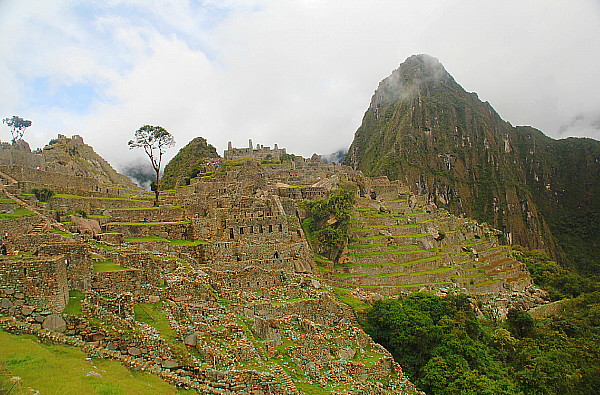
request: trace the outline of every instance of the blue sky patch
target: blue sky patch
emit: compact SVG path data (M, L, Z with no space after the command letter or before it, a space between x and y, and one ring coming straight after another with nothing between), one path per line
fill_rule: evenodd
M30 106L44 109L55 108L61 108L69 111L73 111L79 114L83 114L87 113L91 105L96 101L106 99L100 92L101 87L90 84L85 84L79 83L56 85L51 82L50 78L46 77L34 80L29 87Z

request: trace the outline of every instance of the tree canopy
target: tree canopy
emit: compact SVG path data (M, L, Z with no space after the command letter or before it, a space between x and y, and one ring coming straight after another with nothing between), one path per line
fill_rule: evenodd
M159 192L160 186L159 182L160 178L160 170L163 156L166 151L166 149L175 145L174 137L165 129L163 127L159 126L144 125L135 132L135 139L128 142L130 149L137 148L143 148L150 160L153 168L156 173L155 190L155 206L158 206Z
M3 123L5 123L11 129L12 141L14 143L22 139L26 128L30 127L32 123L30 120L26 120L18 116L14 115L10 118L3 119Z

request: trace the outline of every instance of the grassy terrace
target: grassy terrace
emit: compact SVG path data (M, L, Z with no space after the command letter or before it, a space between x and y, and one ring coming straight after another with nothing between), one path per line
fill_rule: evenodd
M369 236L354 238L352 240L353 242L362 241L374 240L381 239L386 239L390 236L382 235L375 235L373 236ZM425 237L431 234L428 233L420 233L416 234L398 235L396 235L390 237L396 238L417 237Z
M487 285L489 285L500 282L501 280L498 279L494 280L490 279L485 281L477 283L474 284L475 287L479 287Z
M201 240L190 240L172 239L168 239L160 237L154 236L146 236L142 237L131 237L123 239L125 242L134 243L162 242L168 242L174 246L186 246L193 245L210 244L210 242Z
M69 299L68 303L63 312L63 314L82 315L81 302L84 299L85 295L82 291L72 290L69 293Z
M162 337L167 343L173 352L178 355L185 357L191 352L197 357L200 355L192 348L187 348L182 341L178 339L177 333L171 327L163 307L163 302L161 301L157 303L138 303L134 305L135 320L152 326L160 332Z
M191 224L191 220L187 220L185 221L178 221L156 222L111 222L110 225L135 225L137 226L142 225L147 226L166 225L187 224Z
M441 267L435 269L419 271L415 272L403 272L389 273L373 275L368 275L364 273L337 273L333 276L337 278L352 277L363 277L367 276L371 278L389 277L404 276L417 276L433 274L437 274L444 273L452 268L446 267ZM477 278L485 276L482 274L477 276L469 277L466 278ZM360 265L361 267L370 266L375 266L373 265ZM388 264L383 264L382 266L391 266Z
M356 232L366 232L379 229L400 229L417 228L420 226L417 224L405 224L403 225L369 225L365 227L361 228L352 228L349 230Z
M442 258L445 254L438 254L432 256L399 263L390 261L391 262L380 262L357 264L359 263L350 262L338 265L335 266L335 269L340 269L352 267L378 267L395 266L410 267L420 263L425 263L433 261Z
M144 207L124 208L117 208L109 209L112 211L125 211L146 210L165 210L180 209L183 207L181 206L175 206L171 207Z
M417 283L397 285L358 285L340 282L336 281L336 284L344 287L353 288L375 289L384 288L404 288L433 285L450 284L452 283L449 281L428 282L424 283Z
M36 216L37 214L27 209L20 207L14 210L13 209L13 213L4 213L0 214L0 220L8 219L23 218L23 217Z
M0 198L0 203L8 204L12 203L16 203L17 202L13 200L8 198Z
M15 335L0 331L0 365L3 369L0 386L6 388L6 394L31 394L38 391L43 394L163 394L196 393L192 391L188 392L179 391L156 376L149 373L130 371L118 361L107 359L86 359L86 354L76 347L63 345L52 345L39 343L34 336L26 335ZM7 377L20 377L22 382L11 388L12 384L8 382ZM92 371L98 373L100 377L86 374ZM30 388L36 389L31 392Z
M112 261L97 254L93 254L94 264L94 273L108 272L124 270L128 270L127 269L113 262Z
M365 257L383 255L404 255L418 253L430 252L434 252L436 249L429 250L419 249L414 250L403 250L399 251L397 250L380 251L364 252L350 253L349 255L356 257Z
M127 198L107 197L92 197L80 196L68 194L56 194L52 197L54 198L69 199L92 199L109 200L126 201L141 202L148 203L152 203L152 201L150 200L131 199Z
M487 243L489 242L489 240L483 239L469 239L460 244L460 246L466 246L464 247L471 246Z
M351 293L350 289L336 287L332 287L338 299L349 306L353 309L359 312L366 312L371 306L361 300L354 297Z

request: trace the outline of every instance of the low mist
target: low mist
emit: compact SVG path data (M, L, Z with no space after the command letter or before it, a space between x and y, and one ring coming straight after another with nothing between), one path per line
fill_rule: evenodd
M141 159L143 158L139 158L127 163L120 166L119 172L125 175L138 185L146 190L150 190L151 183L155 181L156 174L150 163L146 160Z

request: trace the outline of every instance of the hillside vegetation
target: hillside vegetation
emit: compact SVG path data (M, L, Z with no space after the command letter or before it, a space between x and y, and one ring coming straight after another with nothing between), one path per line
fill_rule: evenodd
M202 137L196 137L180 150L177 154L165 167L160 186L164 189L171 189L178 185L189 185L190 179L196 177L202 170L201 165L208 160L219 158L218 154L215 147L207 143L206 139Z

